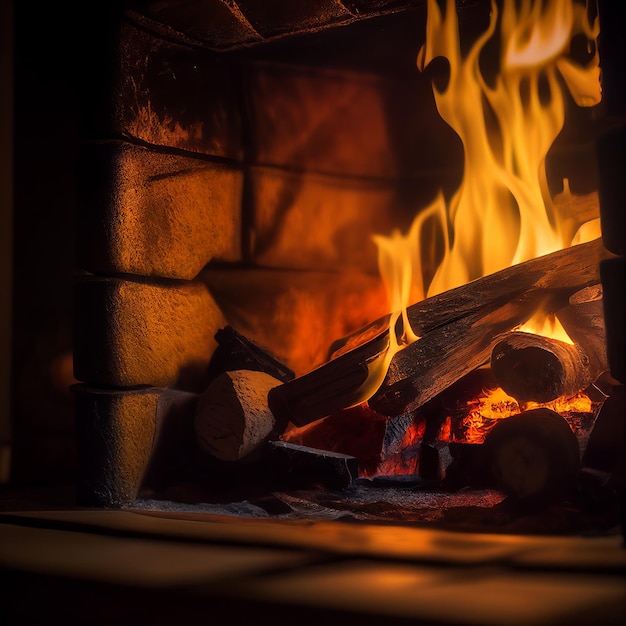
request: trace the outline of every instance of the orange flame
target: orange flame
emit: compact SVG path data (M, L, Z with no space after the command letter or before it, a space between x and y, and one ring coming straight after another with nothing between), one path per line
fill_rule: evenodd
M454 0L448 0L443 18L436 0L428 0L427 42L419 52L417 63L421 71L437 56L448 58L451 78L443 91L434 88L436 104L441 117L457 132L463 143L465 158L464 176L460 187L448 206L447 221L441 224L445 240L451 242L428 291L428 295L433 295L520 262L564 248L571 244L571 235L563 227L563 218L554 209L548 188L545 162L548 151L565 123L565 105L559 76L563 77L576 102L585 106L597 104L601 97L597 50L591 62L583 67L566 57L571 39L580 33L594 40L599 33L599 23L589 24L585 7L570 0L556 0L552 2L503 0L499 34L501 51L500 70L492 86L487 83L480 66L480 54L495 34L499 17L497 5L493 2L488 28L463 58L460 50L457 18Z
M491 390L487 390L468 403L468 411L462 422L462 429L464 433L464 441L468 443L482 443L486 435L498 421L520 413L520 408L516 400L504 392L501 387Z
M598 228L580 228L574 240L570 220L555 208L549 192L545 164L547 153L565 124L565 103L561 78L579 106L593 106L601 101L598 47L589 62L582 66L568 56L571 40L581 34L594 44L599 34L599 20L590 21L585 7L574 0L503 0L501 12L492 0L489 25L464 55L461 50L455 0L447 0L443 14L436 0L427 0L426 44L418 52L417 65L421 72L438 56L449 61L449 79L444 89L433 86L438 112L462 139L465 161L463 181L447 205L441 192L431 205L418 212L409 233L373 237L379 249L379 268L389 290L392 315L390 329L402 315L404 334L399 339L391 331L388 352L372 364L363 399L371 396L383 380L393 354L418 338L407 323L406 308L409 303L453 288L518 263L594 238ZM421 269L419 246L424 224L436 219L445 252L427 289ZM481 55L489 41L498 36L501 53L496 79L488 82L481 69Z
M574 345L574 343L558 319L555 314L546 314L539 310L535 315L515 330L519 331L551 338Z
M501 388L497 387L493 389L487 389L467 403L465 416L461 418L461 429L464 436L450 439L467 443L482 443L489 432L499 421L528 410L541 407L548 408L562 415L574 430L571 420L571 414L593 414L595 410L593 403L587 394L580 392L572 397L562 397L547 403L527 402L521 405ZM440 434L440 440L445 441L449 440ZM448 415L448 420L452 419Z

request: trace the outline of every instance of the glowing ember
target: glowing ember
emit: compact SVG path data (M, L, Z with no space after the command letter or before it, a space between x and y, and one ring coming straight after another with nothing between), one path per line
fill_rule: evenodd
M501 388L487 389L468 402L465 408L465 415L461 418L460 431L464 434L454 436L449 425L453 418L448 415L439 437L440 441L456 441L464 443L482 443L490 430L501 420L531 409L544 407L552 410L563 416L575 433L580 427L577 423L577 417L582 414L593 415L596 408L587 394L581 392L570 398L562 397L548 403L527 402L521 405L513 398L507 395Z
M418 423L414 423L408 427L403 437L394 445L392 450L387 450L385 457L379 464L374 475L408 475L417 473L418 463L418 455L416 450L424 435L426 424L425 420Z
M497 422L497 421L519 413L520 408L516 400L505 393L500 387L492 390L487 390L469 402L467 408L468 412L462 422L462 429L465 434L463 441L469 443L482 443L486 435Z
M548 408L560 414L569 413L592 413L594 409L593 404L589 396L581 392L570 398L560 397L549 403L543 404L539 404L532 402L525 403L524 409L527 410L540 407Z

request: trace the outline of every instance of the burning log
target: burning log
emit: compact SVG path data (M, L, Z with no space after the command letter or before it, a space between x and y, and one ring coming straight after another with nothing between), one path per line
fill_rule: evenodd
M384 475L417 475L420 444L424 437L426 429L426 421L416 421L415 414L408 413L386 419L385 430L380 451L380 460L376 469L376 473Z
M508 331L529 318L540 305L553 311L563 307L573 293L587 286L599 283L599 261L610 256L598 239L519 264L414 304L408 308L408 316L413 329L421 338L394 355L384 382L368 403L374 410L386 415L398 415L418 408L471 370L489 361L495 336ZM272 389L269 394L269 406L277 419L303 426L354 404L368 375L368 365L388 348L389 315L332 344L330 351L331 360L312 371Z
M597 284L585 288L573 294L569 299L569 305L557 311L557 317L570 338L583 350L589 360L589 368L593 373L594 380L602 373L609 370L607 351L607 344L603 305L603 292L601 284Z
M384 382L368 402L373 409L383 414L389 415L416 410L470 372L488 362L498 334L506 332L526 319L532 314L535 304L529 306L527 302L506 304L491 310L486 308L434 330L396 354L391 363Z
M508 394L521 403L532 401L545 404L562 396L571 397L592 383L595 378L589 367L589 360L578 346L555 339L530 333L517 331L508 333L500 338L493 349L491 357L491 369L499 385Z
M518 264L423 300L408 307L407 312L411 327L418 336L422 336L435 329L482 309L492 303L506 303L517 299L538 301L540 297L550 295L556 308L566 305L570 296L585 287L599 283L599 262L614 256L603 247L601 238L590 242L574 246ZM344 338L334 341L329 350L329 359L335 358L375 338L381 339L388 332L390 316L385 316Z
M301 427L289 427L281 437L283 441L311 448L353 456L358 459L359 475L371 475L381 471L380 467L388 431L389 420L385 417L374 412L365 403L360 405L331 414L325 418ZM402 437L405 431L399 427L397 436Z
M223 462L243 459L268 441L277 428L276 421L267 404L268 393L272 387L279 385L281 381L263 372L242 370L221 373L199 397L194 420L194 429L201 448Z
M520 502L529 505L546 504L565 495L574 485L581 468L579 443L576 437L564 418L546 407L523 412L503 420L492 429L487 436L483 445L483 451L486 467L495 481L497 487Z

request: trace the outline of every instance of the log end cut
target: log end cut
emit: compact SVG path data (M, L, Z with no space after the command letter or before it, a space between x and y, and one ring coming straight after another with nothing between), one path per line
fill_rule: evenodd
M546 403L562 396L572 396L593 382L593 375L590 371L588 359L577 346L538 335L522 332L512 332L507 334L494 346L491 357L491 368L500 386L510 395L522 403L530 401Z
M577 438L563 417L550 409L540 408L527 411L503 420L489 432L484 443L484 452L487 466L498 488L518 501L530 504L544 504L552 502L566 495L574 486L580 471L580 449Z
M274 430L276 422L267 402L269 390L281 384L279 380L263 372L243 370L224 372L215 379L200 396L194 419L194 426L197 439L201 448L219 460L234 461L244 458L268 440Z

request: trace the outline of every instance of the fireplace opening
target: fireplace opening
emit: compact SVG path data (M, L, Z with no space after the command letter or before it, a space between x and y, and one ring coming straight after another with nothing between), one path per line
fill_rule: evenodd
M74 388L80 503L105 507L166 508L285 518L357 519L437 524L471 530L524 528L527 532L609 530L620 524L623 452L615 444L623 430L622 372L616 366L614 330L607 325L606 300L616 293L600 270L620 261L623 250L607 243L602 142L621 128L622 110L616 116L605 99L585 107L565 88L565 122L545 156L545 189L554 215L567 216L568 244L584 224L593 231L588 239L482 271L472 269L464 281L405 301L406 315L395 318L378 264L376 237L409 232L416 216L457 201L467 173L467 145L439 111L436 95L450 86L450 61L437 57L419 69L417 60L428 39L428 2L332 2L280 12L243 2L227 5L217 1L185 4L130 3L112 16L95 100L87 112L88 137L80 156L76 278L74 289ZM456 3L463 55L491 24L490 2ZM418 232L423 273L431 283L446 249L446 229L433 217ZM563 325L567 340L529 333L520 328L537 309ZM580 67L593 64L596 43L591 29L584 38L579 31L566 52ZM362 395L365 382L393 340L405 341L370 394ZM500 51L494 42L486 46L480 64L491 88ZM561 88L580 77L564 69L558 80ZM595 9L573 2L594 24ZM503 137L492 149L505 154L509 137ZM457 241L472 227L456 226ZM550 88L539 80L540 100ZM402 339L411 328L416 341Z

